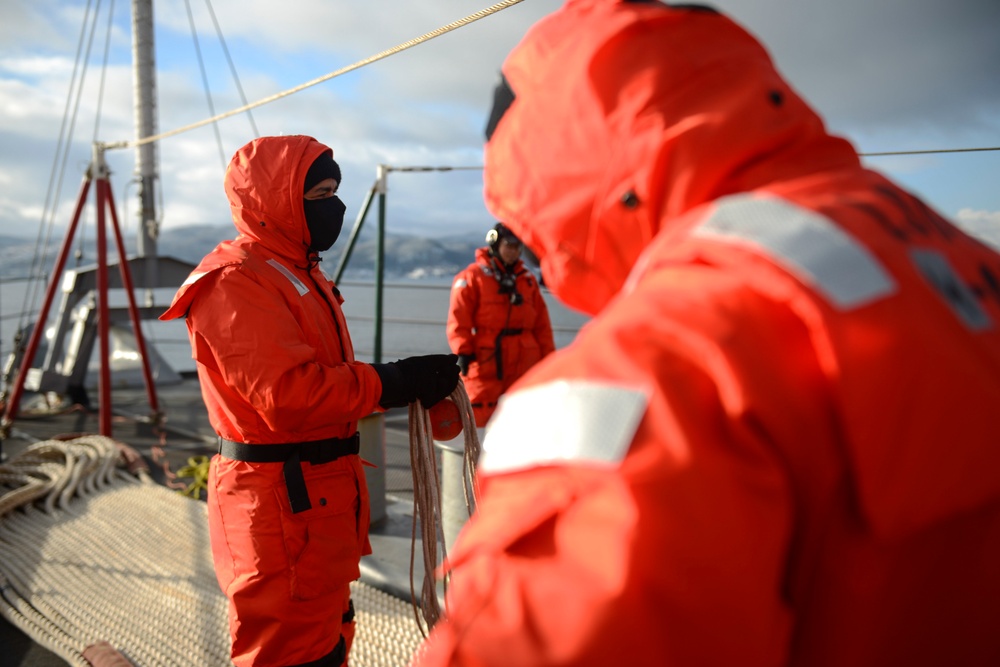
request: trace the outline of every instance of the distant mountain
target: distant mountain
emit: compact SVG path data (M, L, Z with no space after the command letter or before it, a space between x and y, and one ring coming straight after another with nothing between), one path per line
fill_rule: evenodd
M474 250L483 243L470 239L437 239L405 234L386 233L384 256L385 276L390 279L413 279L451 277L474 260ZM159 254L171 256L195 263L218 243L234 236L233 227L202 225L163 231L158 244ZM377 243L373 231L364 230L356 243L344 274L345 278L363 279L374 277ZM345 230L335 247L324 255L324 268L330 275L334 273L348 244L349 230ZM473 237L477 240L480 235L476 233Z
M452 276L473 261L475 249L482 245L482 236L478 231L463 238L428 238L405 234L386 233L384 264L386 279L435 279ZM158 254L196 263L220 242L235 237L235 230L230 225L192 225L162 231L157 243ZM0 234L0 278L24 277L30 274L33 268L46 274L52 270L61 241L54 243L42 261L35 262L35 240ZM374 277L377 246L374 229L364 229L356 243L344 274L345 279L367 279ZM350 230L345 230L334 249L325 255L323 267L330 274L334 273L346 248ZM68 262L71 267L94 263L93 243L90 239L79 258L73 257ZM126 238L125 245L132 251L136 246L134 238Z
M32 259L34 255L35 243L24 238L7 235L0 235L0 278L20 277L28 275L32 268ZM48 271L52 264L51 259L45 271Z
M449 278L473 261L475 249L483 244L481 232L471 231L461 237L432 238L390 232L386 234L384 267L386 279L434 279ZM158 254L196 263L220 242L234 237L236 231L229 225L195 225L164 230L158 240ZM26 277L34 269L46 274L51 271L61 240L55 242L47 255L39 262L35 261L35 240L9 235L0 235L0 278ZM345 279L372 279L375 274L376 243L374 227L370 226L363 230L356 244L344 275ZM1000 226L990 220L961 223L964 230L1000 251ZM325 255L323 267L331 276L335 271L346 248L350 230L346 229L335 247ZM87 239L82 257L70 257L69 266L93 264L93 239ZM128 249L136 248L134 237L125 240Z

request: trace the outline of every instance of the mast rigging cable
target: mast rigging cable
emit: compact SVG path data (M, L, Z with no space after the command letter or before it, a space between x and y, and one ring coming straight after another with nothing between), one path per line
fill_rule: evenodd
M136 147L198 128L286 97L402 51L435 38L519 3L524 0L503 0L503 1L432 31L369 57L287 90L204 120L165 132L133 140L105 144L103 148L110 150Z

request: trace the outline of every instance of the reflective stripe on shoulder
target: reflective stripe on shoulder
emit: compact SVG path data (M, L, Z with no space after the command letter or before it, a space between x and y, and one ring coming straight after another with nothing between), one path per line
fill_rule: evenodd
M184 281L181 286L182 287L190 285L194 283L201 278L210 272L193 272Z
M302 281L283 265L272 257L265 262L276 269L281 273L294 285L300 296L307 294L310 290Z
M616 385L579 381L557 381L505 395L487 428L480 465L481 470L491 473L505 472L548 464L589 464L616 466L625 456L647 407L648 398L645 392Z
M453 283L452 289L458 289L465 288L468 284L464 278L460 278Z
M692 236L748 243L764 253L776 263L819 292L840 309L851 309L890 295L896 291L896 282L868 249L825 216L776 198L763 198L738 195L722 199L712 214L692 231Z

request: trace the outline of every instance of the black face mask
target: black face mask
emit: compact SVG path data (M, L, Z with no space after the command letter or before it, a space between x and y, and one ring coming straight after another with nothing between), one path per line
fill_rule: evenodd
M336 195L328 198L311 200L307 199L303 201L305 216L311 239L309 249L320 253L332 247L338 238L342 230L346 206Z

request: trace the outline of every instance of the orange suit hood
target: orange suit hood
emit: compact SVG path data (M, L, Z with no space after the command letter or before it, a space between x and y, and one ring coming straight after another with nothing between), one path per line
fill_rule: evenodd
M309 234L303 203L304 185L307 171L316 158L325 152L333 153L332 149L307 135L261 137L246 144L234 154L226 171L224 184L234 223L240 235L236 240L221 243L217 251L205 257L190 278L179 289L170 307L159 319L168 320L184 316L197 292L192 287L198 277L225 266L241 264L247 257L247 247L257 242L271 254L290 260L293 266L310 267Z
M237 151L231 160L225 176L225 188L230 204L234 224L240 233L260 243L274 253L299 263L307 262L310 239L303 204L304 183L307 171L317 157L326 152L333 154L332 149L309 136L293 136L263 137L250 142Z
M604 0L571 0L533 27L505 61L502 71L514 97L485 146L485 198L488 208L540 257L545 283L564 303L593 315L600 311L620 289L639 255L665 224L692 208L724 195L752 190L789 174L804 175L859 163L850 144L827 134L821 120L779 76L763 46L731 20L709 9ZM674 54L671 68L662 66L664 51Z
M720 254L702 240L685 241L693 221L710 216L720 202L780 198L809 209L824 211L857 238L866 239L899 283L920 286L846 315L831 311L805 318L838 403L863 510L881 534L901 535L1000 497L1000 477L983 458L993 435L986 416L999 395L995 332L982 330L971 345L950 312L930 318L915 294L926 295L928 277L915 270L913 256L933 249L983 294L995 294L985 278L1000 271L996 254L969 238L878 175L863 168L849 143L828 133L818 115L781 79L764 48L735 22L707 8L609 0L568 0L563 7L534 25L501 68L513 99L501 116L495 108L485 154L485 199L490 210L539 256L546 285L566 304L596 316L645 270L640 265L683 260L701 266L717 264ZM938 241L920 241L924 248L895 247L877 234L878 222L859 216L858 209L876 210L895 227L906 228L913 216L929 216L928 228L946 230ZM756 287L771 273L754 260L727 270ZM906 394L882 403L900 388L899 377L913 377ZM877 339L880 354L871 354L870 342Z

